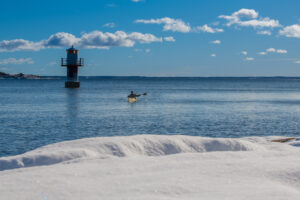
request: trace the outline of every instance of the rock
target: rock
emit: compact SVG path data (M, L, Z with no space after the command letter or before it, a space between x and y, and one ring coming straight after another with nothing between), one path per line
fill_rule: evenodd
M281 139L272 140L272 142L276 142L283 143L293 140L297 139L295 138L291 138L293 137L289 138L285 138Z

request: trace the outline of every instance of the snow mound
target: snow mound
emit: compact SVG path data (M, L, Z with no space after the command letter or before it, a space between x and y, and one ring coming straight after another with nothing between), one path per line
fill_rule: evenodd
M245 139L213 138L208 138L193 136L175 135L177 136L155 135L137 135L135 136L113 137L106 137L90 138L64 142L48 145L20 155L0 158L0 171L18 168L57 164L62 162L76 160L80 159L99 158L103 159L113 157L125 157L148 156L161 156L174 154L187 153L216 152L214 151L245 151L263 149L264 147L258 143L262 142L266 142L266 139L261 138L258 140L243 138Z
M295 139L295 141L289 142L289 144L295 147L300 147L300 139L296 138L298 139Z
M21 199L48 199L63 200L68 199L77 200L88 199L86 200L107 199L116 200L123 199L138 200L143 199L148 200L153 199L164 200L168 199L177 200L194 200L203 199L216 200L223 199L238 200L242 199L249 200L265 200L299 199L300 193L300 147L298 138L284 142L271 142L275 140L285 141L286 137L257 137L230 139L180 136L137 135L133 136L101 138L90 138L53 144L39 148L21 155L0 158L0 199L10 200Z

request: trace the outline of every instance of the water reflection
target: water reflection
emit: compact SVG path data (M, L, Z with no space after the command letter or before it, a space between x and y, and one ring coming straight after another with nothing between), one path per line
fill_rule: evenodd
M79 96L80 90L78 89L65 89L66 99L65 98L66 110L66 116L65 114L66 120L65 118L66 126L66 137L70 139L74 137L77 133L77 131L80 125L79 124L80 121L78 116L80 111L80 107Z

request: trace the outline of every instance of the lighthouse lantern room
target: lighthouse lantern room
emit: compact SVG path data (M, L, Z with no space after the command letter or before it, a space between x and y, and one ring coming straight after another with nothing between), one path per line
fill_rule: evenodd
M82 67L84 64L84 59L82 58L78 59L78 51L80 50L75 49L73 46L65 51L67 51L67 58L61 58L61 66L63 67L67 67L67 78L65 83L65 87L68 88L78 88L80 87L80 83L78 77L78 67Z

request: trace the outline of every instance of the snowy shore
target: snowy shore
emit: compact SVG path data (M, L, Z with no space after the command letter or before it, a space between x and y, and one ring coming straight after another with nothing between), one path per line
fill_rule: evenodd
M50 200L73 199L191 199L298 199L300 195L300 141L294 140L283 143L270 142L279 137L257 137L233 139L195 137L179 135L175 136L137 135L137 136L90 138L53 144L39 148L21 155L0 158L0 199L45 199Z

